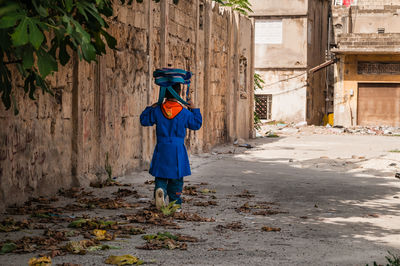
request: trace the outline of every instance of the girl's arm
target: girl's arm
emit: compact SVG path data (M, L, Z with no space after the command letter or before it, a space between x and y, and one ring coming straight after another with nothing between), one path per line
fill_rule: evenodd
M190 109L189 116L187 123L187 128L191 129L192 130L198 130L201 128L202 124L202 116L199 108L193 108L195 109Z
M155 110L156 105L153 104L152 106L148 106L142 113L140 116L140 122L142 126L152 126L156 123Z

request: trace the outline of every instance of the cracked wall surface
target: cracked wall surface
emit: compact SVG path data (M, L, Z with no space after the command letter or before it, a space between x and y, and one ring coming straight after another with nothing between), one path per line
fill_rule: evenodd
M160 67L184 68L193 72L190 94L196 105L201 108L204 119L202 130L189 132L186 142L189 151L193 153L206 151L218 144L238 138L248 139L253 133L253 24L250 19L204 0L179 1L177 6L170 1L162 2L146 1L129 5L115 5L114 17L109 20L109 31L118 41L117 50L107 50L107 54L98 58L97 63L90 64L78 60L76 56L48 80L55 95L36 93L37 101L32 101L18 89L16 95L20 113L18 117L0 107L0 119L2 126L0 133L0 209L9 204L20 203L31 197L53 194L59 189L80 185L88 186L90 182L106 177L104 166L107 153L114 176L120 176L136 170L148 168L156 140L154 128L140 127L139 116L143 109L158 99L158 88L154 83L151 72ZM246 84L239 84L239 60L242 56L247 59ZM248 89L247 97L240 97L240 86ZM17 75L13 83L17 86L22 82Z

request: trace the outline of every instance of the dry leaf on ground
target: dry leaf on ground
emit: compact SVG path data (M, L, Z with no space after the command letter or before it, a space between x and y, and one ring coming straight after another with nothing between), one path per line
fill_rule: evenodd
M281 228L275 227L263 226L262 229L263 231L270 232L276 232L281 231Z
M98 240L104 240L109 241L114 239L115 238L114 235L112 235L105 230L95 229L94 229L92 233L93 233L93 234L96 238Z
M194 202L193 205L196 206L206 207L209 206L217 206L217 202L215 201L205 201L203 202Z
M29 260L29 266L51 266L51 264L52 262L50 257L42 257L38 258L34 257Z
M136 257L131 255L123 255L119 256L109 256L105 261L106 264L116 265L120 266L121 265L134 265L132 264L140 265L144 263L143 261L139 260L140 259Z
M216 221L212 218L208 218L202 217L196 213L180 212L178 213L174 213L174 215L173 217L178 220L194 221L199 222L212 222Z
M236 222L228 223L224 225L217 225L215 228L216 231L222 232L228 229L234 231L241 231L243 228L243 224L239 221Z

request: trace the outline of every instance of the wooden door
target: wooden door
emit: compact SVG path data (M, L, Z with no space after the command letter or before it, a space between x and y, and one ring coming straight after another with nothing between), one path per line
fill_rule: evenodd
M357 124L363 126L400 126L400 84L386 83L360 83L358 87L358 109Z

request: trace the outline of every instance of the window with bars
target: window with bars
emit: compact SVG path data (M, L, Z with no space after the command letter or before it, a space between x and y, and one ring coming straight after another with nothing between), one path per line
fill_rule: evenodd
M255 106L256 112L259 118L262 119L270 120L271 118L272 98L272 94L259 94L255 95Z

